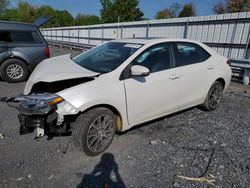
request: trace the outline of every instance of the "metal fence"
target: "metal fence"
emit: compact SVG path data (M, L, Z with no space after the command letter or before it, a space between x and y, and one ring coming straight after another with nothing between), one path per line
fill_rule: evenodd
M92 46L98 45L110 40L120 38L142 38L155 37L178 38L186 38L200 41L208 45L213 48L219 53L229 58L240 59L250 59L249 39L250 37L250 12L245 12L241 13L236 13L196 17L178 18L168 19L133 22L129 22L109 24L86 26L51 28L41 29L42 33L48 41L52 41L63 42L81 45Z

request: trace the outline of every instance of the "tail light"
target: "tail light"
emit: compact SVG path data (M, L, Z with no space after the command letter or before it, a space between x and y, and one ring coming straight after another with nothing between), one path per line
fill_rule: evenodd
M228 59L226 63L230 66L231 66L231 61L229 60Z
M50 51L48 47L47 46L44 50L46 57L49 58L50 56Z

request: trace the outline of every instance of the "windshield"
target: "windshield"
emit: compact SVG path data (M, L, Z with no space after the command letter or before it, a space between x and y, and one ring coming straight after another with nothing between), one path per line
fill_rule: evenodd
M112 71L122 64L125 60L129 57L143 45L139 44L123 43L119 42L108 42L108 43L101 45L82 54L74 58L73 59L74 62L83 67L92 71L100 73L107 73Z

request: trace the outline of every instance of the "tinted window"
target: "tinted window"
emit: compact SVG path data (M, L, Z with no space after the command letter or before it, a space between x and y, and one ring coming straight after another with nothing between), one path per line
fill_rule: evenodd
M35 31L12 31L13 41L19 43L41 43L41 40L37 32Z
M110 42L105 44L104 44L90 50L74 58L73 61L85 68L91 70L95 72L104 73L110 72L112 71L119 66L129 57L143 45L137 44L133 44L117 42Z
M195 44L187 43L177 43L177 47L176 62L176 66L183 66L191 64L193 64L205 61L206 60L210 57L210 54L203 49L199 46Z
M171 46L168 44L161 44L152 47L148 49L136 58L132 64L135 65L141 65L147 67L150 71L151 72L155 72L164 70L168 69L172 67Z
M0 42L12 42L11 33L8 31L0 31Z

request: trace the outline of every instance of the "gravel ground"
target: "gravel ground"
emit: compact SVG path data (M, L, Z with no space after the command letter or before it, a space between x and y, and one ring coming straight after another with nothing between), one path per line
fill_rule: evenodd
M34 141L35 134L19 136L19 126L17 118L17 112L4 104L0 104L0 187L33 187L61 187L135 187L178 187L182 188L193 187L214 187L211 183L214 183L215 187L226 187L245 188L250 187L250 86L244 86L237 83L232 83L219 108L212 112L205 112L194 108L142 125L115 137L114 141L104 154L93 158L87 156L75 150L70 141L70 137L57 138L47 141L45 137L38 141ZM0 80L0 97L14 95L21 93L26 83L9 84ZM53 56L68 53L78 54L80 52L52 47L51 52ZM193 181L186 178L196 178L203 177ZM69 142L67 153L63 154Z

